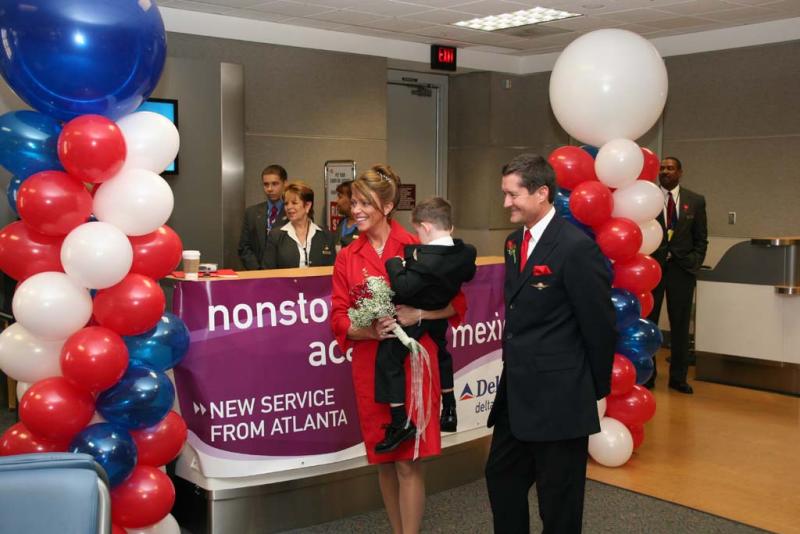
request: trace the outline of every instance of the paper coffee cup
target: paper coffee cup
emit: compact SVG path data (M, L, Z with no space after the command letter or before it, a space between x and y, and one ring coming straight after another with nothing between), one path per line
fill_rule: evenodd
M200 261L200 251L196 250L184 250L182 255L183 259L183 268L185 275L185 279L190 280L198 280L198 272Z

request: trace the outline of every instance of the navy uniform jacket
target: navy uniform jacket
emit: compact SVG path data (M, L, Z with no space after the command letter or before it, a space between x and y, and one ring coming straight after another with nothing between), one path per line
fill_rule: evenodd
M681 268L690 273L696 273L702 265L707 251L708 239L705 197L680 186L679 203L676 207L678 211L678 217L671 240L668 240L668 235L665 224L663 210L656 219L663 229L663 237L660 246L651 256L664 267L668 253Z
M609 394L611 374L616 341L615 314L611 301L611 277L605 266L603 256L596 244L576 227L556 215L548 225L521 273L519 268L522 228L508 235L505 257L505 290L506 320L503 339L504 366L497 395L487 424L492 427L498 410L507 409L512 433L518 439L524 441L558 441L590 435L600 431L596 401Z
M246 208L238 248L238 254L245 270L253 270L264 269L263 260L267 236L267 201ZM281 228L287 221L283 205L272 228Z

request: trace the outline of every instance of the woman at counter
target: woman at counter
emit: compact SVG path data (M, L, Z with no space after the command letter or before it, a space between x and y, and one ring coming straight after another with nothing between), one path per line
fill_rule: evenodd
M403 256L405 245L419 243L417 239L391 218L399 197L399 179L388 166L376 165L362 173L352 185L351 210L361 236L341 251L334 265L331 321L333 332L342 351L352 347L352 373L358 413L368 461L378 465L379 483L385 507L394 533L418 533L424 511L425 495L424 477L421 461L413 460L415 440L407 440L391 452L379 454L374 452L375 445L385 437L383 428L392 418L388 405L375 403L375 362L379 341L393 337L391 331L396 321L403 325L415 323L422 319L438 319L454 316L457 310L462 317L466 306L461 295L443 310L426 311L398 306L397 318L386 317L375 320L370 327L357 329L352 326L347 311L352 304L349 290L364 281L365 276L380 276L389 280L383 261L394 256ZM419 444L419 458L437 455L441 452L439 417L440 392L436 346L427 334L420 340L431 357L430 375L423 373L424 403L432 415ZM410 391L412 375L408 357L406 363L406 398L411 398Z
M286 185L283 195L285 211L288 222L281 227L272 229L267 236L263 265L265 269L328 266L333 265L336 257L335 240L332 235L315 224L313 220L314 191L303 182L293 181Z

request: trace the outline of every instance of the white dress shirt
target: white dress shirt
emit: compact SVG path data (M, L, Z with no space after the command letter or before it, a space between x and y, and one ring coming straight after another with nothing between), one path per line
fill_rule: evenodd
M530 229L526 228L524 231L531 233L531 239L528 245L527 256L522 259L522 264L525 264L532 253L535 246L541 238L546 228L555 216L555 208L551 207L548 213Z

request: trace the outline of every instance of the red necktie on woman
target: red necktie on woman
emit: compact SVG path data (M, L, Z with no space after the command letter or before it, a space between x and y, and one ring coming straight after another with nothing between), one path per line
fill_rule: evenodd
M525 229L521 248L520 265L519 263L520 272L522 272L525 264L528 258L528 251L529 243L531 239L531 232L527 229Z

